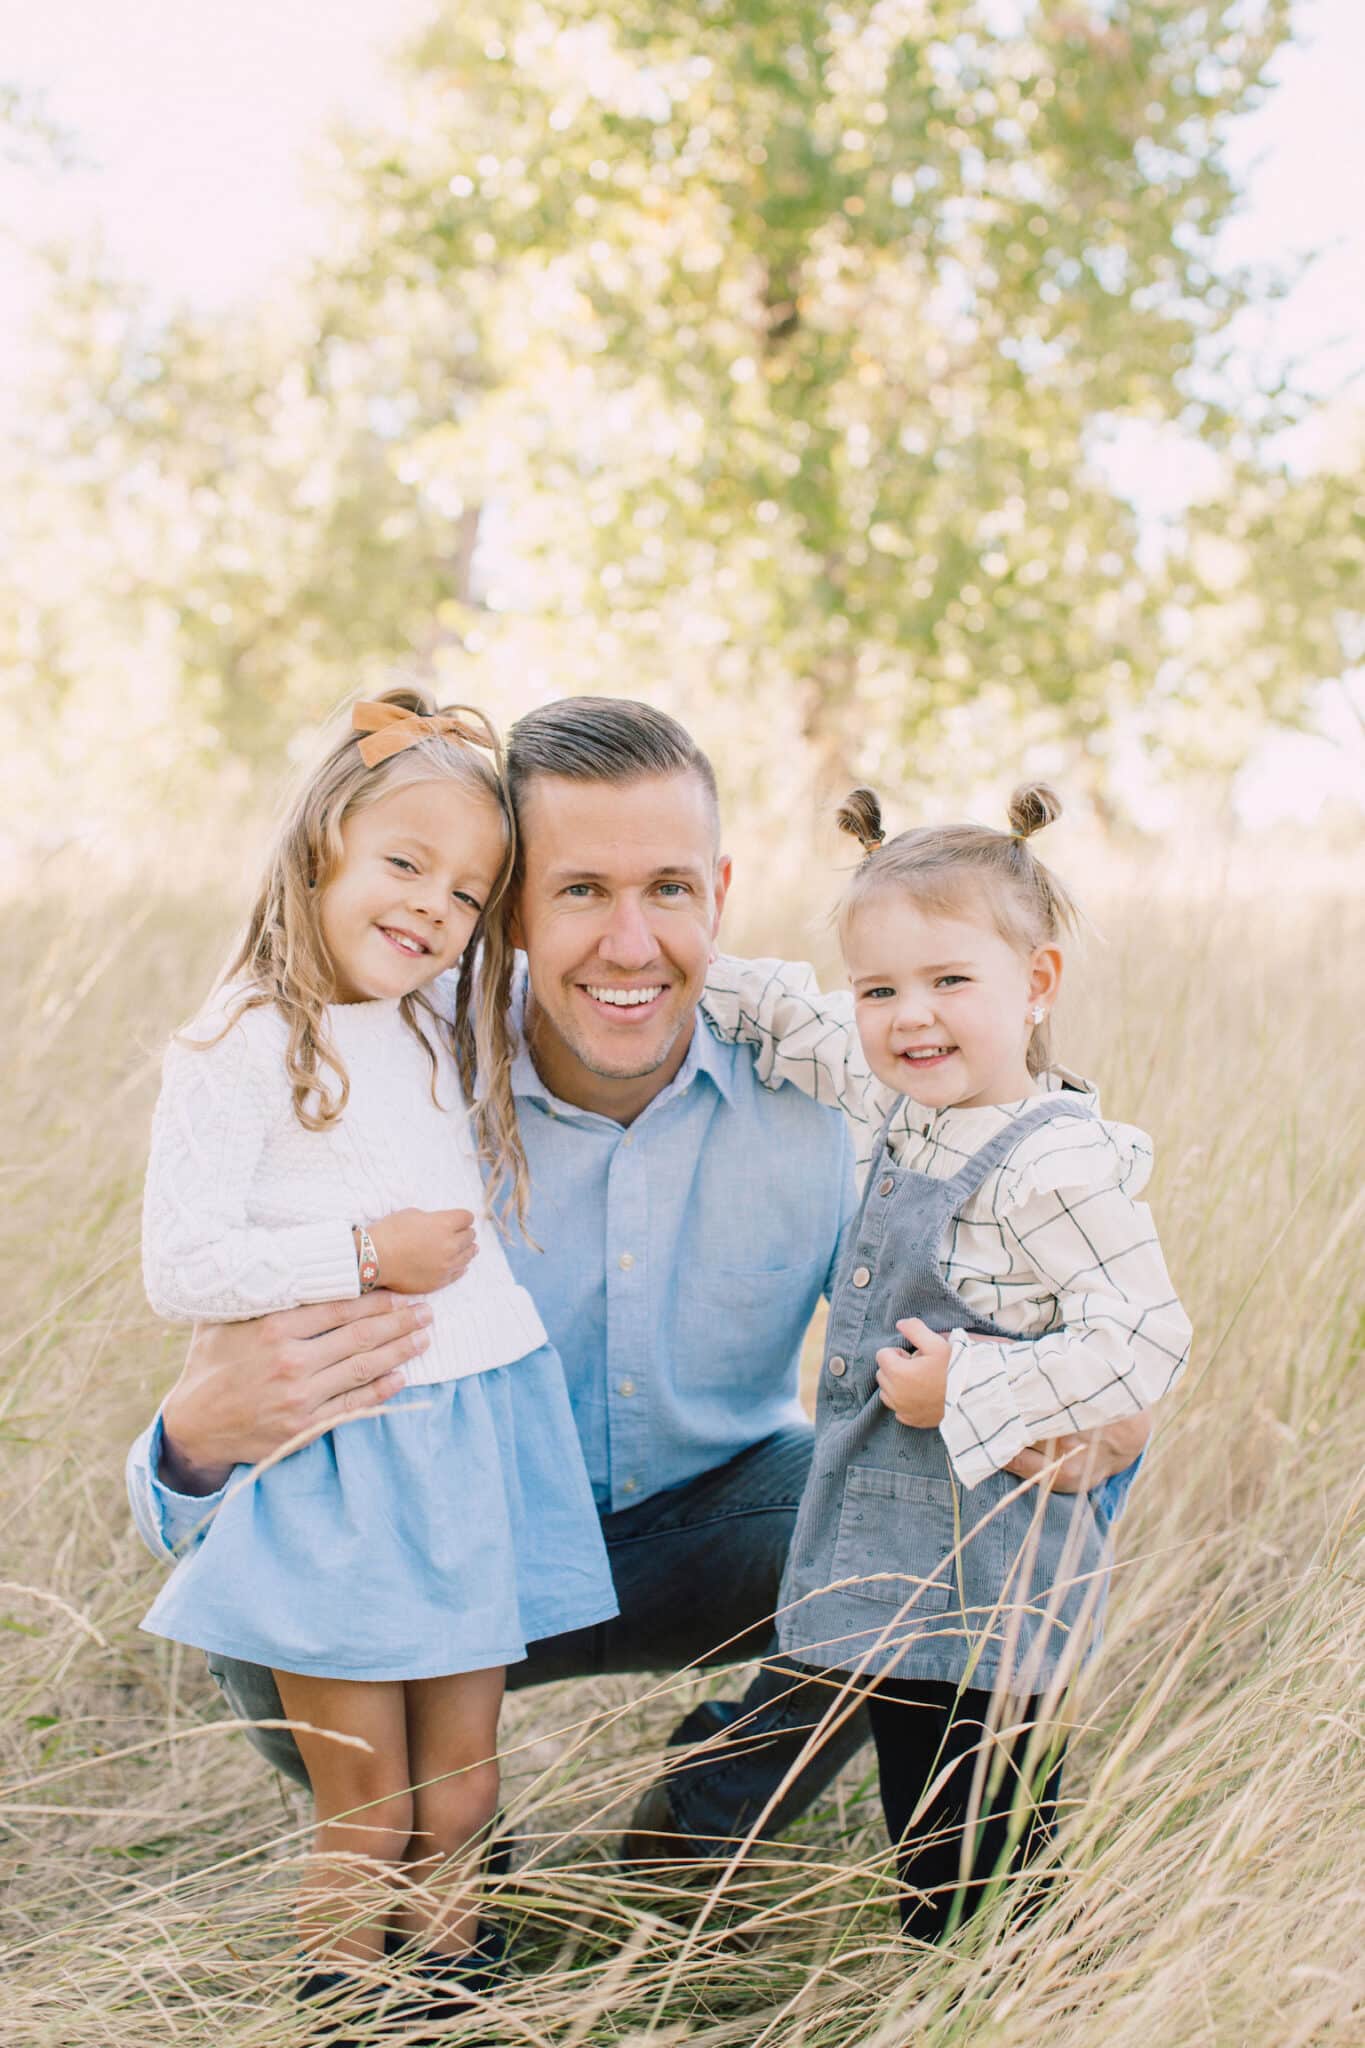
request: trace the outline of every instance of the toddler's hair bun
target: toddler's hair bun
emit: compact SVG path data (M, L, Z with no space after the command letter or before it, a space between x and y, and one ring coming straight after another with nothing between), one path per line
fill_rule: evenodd
M863 847L865 855L870 855L885 839L879 799L870 788L860 787L851 792L839 808L836 821L840 829L856 838Z
M1063 812L1062 802L1055 790L1045 782L1019 784L1009 800L1008 815L1011 832L1019 839L1026 839L1055 821Z

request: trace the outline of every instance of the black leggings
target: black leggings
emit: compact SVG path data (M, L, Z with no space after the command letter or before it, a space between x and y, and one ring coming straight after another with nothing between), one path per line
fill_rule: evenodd
M1063 1758L1049 1747L1037 1760L1031 1786L1020 1781L1026 1749L1042 1700L1035 1698L1007 1713L1008 1725L1023 1727L1009 1748L1004 1772L992 1790L988 1782L1001 1745L993 1739L975 1815L973 1845L963 1883L963 1835L992 1694L932 1681L883 1679L868 1696L868 1709L878 1758L882 1803L902 1885L900 1916L904 1932L931 1943L975 1911L992 1876L1021 1867L1047 1844L1055 1828ZM947 1772L947 1776L909 1833L913 1814L928 1787ZM1023 1827L1011 1850L1011 1831Z

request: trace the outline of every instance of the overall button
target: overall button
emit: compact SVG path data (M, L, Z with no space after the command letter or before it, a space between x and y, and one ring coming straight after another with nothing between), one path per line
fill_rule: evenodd
M893 1192L895 1184L893 1176L887 1174L879 1184L879 1194L884 1197L888 1196Z
M627 1251L620 1254L618 1263L621 1270L628 1271L633 1267L634 1261L634 1255Z
M621 1396L628 1398L633 1396L636 1390L634 1379L626 1378L620 1381L618 1385L618 1391Z
M853 1286L860 1289L868 1287L871 1276L871 1270L865 1266L859 1266L854 1271L851 1277Z
M836 1355L829 1359L827 1369L830 1375L837 1378L843 1376L847 1371L847 1362L844 1357Z
M634 1477L627 1477L623 1482L622 1487L622 1491L628 1495L632 1495L638 1491L639 1483Z

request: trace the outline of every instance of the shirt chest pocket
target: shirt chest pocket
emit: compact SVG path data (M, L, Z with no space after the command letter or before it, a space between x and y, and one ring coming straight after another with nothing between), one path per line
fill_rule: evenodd
M692 1385L733 1388L737 1396L749 1397L759 1385L777 1390L789 1374L821 1294L828 1261L817 1259L782 1268L766 1269L706 1263L683 1292L677 1320L680 1377Z
M956 1499L952 1483L913 1473L855 1464L847 1470L830 1573L844 1593L915 1614L935 1614L957 1605L955 1552L958 1544Z

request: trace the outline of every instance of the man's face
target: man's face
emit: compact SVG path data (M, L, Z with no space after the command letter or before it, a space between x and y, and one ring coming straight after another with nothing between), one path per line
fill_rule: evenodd
M522 796L519 812L524 868L515 922L516 941L527 950L534 1013L531 1042L542 1075L555 1092L599 1109L619 1093L622 1115L633 1114L679 1070L686 1053L729 882L730 863L717 853L714 811L701 778L686 771L617 784L537 775Z

